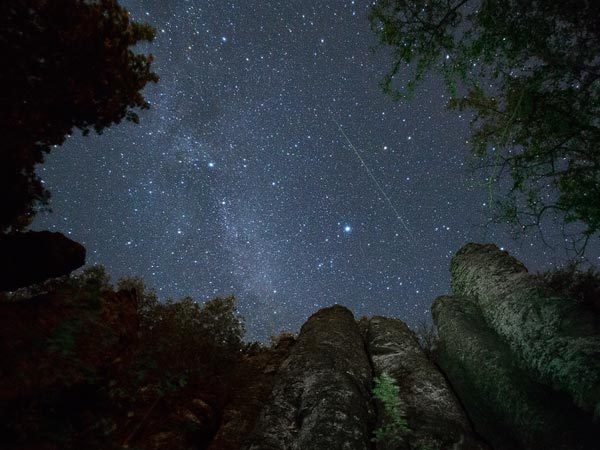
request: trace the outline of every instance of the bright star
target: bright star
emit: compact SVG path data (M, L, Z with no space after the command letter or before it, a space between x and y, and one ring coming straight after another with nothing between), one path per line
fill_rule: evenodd
M215 163L213 162L209 162L208 165L209 168L213 168L215 167Z
M352 229L350 225L346 225L344 228L344 232L349 233L353 230Z

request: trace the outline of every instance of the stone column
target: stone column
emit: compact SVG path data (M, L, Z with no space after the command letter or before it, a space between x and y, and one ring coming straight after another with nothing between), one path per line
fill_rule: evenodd
M246 446L247 450L366 450L371 448L371 428L375 418L370 404L371 368L358 327L351 312L346 308L337 305L317 312L305 323L289 356L282 364L277 374L271 397L263 409L257 425Z
M379 376L384 372L393 378L399 388L399 400L405 412L410 432L407 437L405 449L445 449L456 448L477 450L489 448L475 437L467 418L462 408L445 379L438 369L425 355L412 331L400 320L382 317L374 317L369 321L366 342L375 374Z
M530 275L521 263L493 245L466 244L451 261L452 285L454 296L472 298L477 302L487 323L506 341L514 353L538 380L570 395L576 404L584 410L600 418L600 335L589 312L583 309L572 299L553 296Z
M598 433L594 435L591 417L575 406L567 396L558 394L549 387L538 382L529 375L528 371L520 367L508 344L488 326L477 303L471 299L454 297L439 297L431 309L439 335L439 344L436 354L436 361L446 375L469 414L475 426L476 431L487 439L495 450L579 450L596 448Z

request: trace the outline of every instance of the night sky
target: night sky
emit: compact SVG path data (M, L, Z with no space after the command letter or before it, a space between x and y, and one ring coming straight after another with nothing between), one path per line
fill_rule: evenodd
M152 110L142 112L140 125L124 123L106 130L102 136L74 136L47 158L39 173L52 194L52 214L39 215L32 228L58 230L87 246L89 264L104 264L114 280L126 275L142 276L162 299L190 296L200 301L235 293L251 339L260 339L282 330L297 331L300 324L317 309L337 302L351 308L356 316L380 314L403 318L411 327L429 317L429 307L436 296L450 292L448 267L451 255L467 242L495 242L535 270L559 263L566 258L557 234L545 236L559 248L549 250L536 235L514 242L505 227L481 227L490 215L486 187L481 174L470 174L467 167L469 117L444 109L447 97L440 79L428 78L411 103L395 103L381 92L378 83L391 63L388 52L372 50L376 43L367 20L368 1L299 0L183 1L121 1L135 20L148 22L158 30L155 42L140 49L155 54L154 69L162 79L144 91ZM587 255L597 262L600 251L596 245Z

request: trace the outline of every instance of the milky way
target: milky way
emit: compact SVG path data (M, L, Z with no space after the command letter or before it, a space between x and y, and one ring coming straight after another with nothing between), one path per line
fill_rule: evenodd
M119 124L99 136L72 136L61 149L56 149L39 172L53 196L51 214L38 216L33 228L60 230L87 246L89 264L104 264L114 279L127 275L140 275L162 298L191 296L200 301L235 293L251 339L264 337L284 329L294 331L315 309L338 302L351 308L357 316L379 314L401 317L413 326L429 316L429 306L436 296L450 292L448 266L451 255L468 241L494 241L535 269L559 263L565 258L560 246L550 251L536 235L514 242L504 227L481 227L490 215L486 188L481 174L469 174L467 167L469 117L444 110L447 96L439 79L429 77L410 103L396 103L385 96L377 85L391 62L386 51L373 51L376 41L368 26L366 1L247 0L221 1L122 1L135 20L149 22L157 29L157 40L140 50L153 52L160 82L144 90L152 109L141 114L141 124ZM352 152L344 132L379 185ZM600 253L596 247L589 252L594 260Z

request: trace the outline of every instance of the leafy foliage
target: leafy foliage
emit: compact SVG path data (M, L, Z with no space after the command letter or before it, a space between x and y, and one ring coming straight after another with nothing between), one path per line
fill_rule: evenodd
M551 289L558 294L572 299L585 306L600 319L600 272L591 268L584 271L578 269L578 265L574 262L564 267L547 271L538 275L537 276L542 285Z
M115 288L120 291L130 291L134 292L137 302L137 310L138 316L142 324L148 323L152 320L151 317L155 309L159 304L158 297L154 289L148 288L142 278L138 277L125 277L118 280Z
M35 172L35 165L43 162L45 154L65 140L76 128L87 134L91 130L101 133L104 129L125 119L137 123L139 119L136 110L150 107L140 92L148 82L156 82L159 78L149 69L153 57L134 53L131 48L141 42L153 40L154 31L149 25L132 22L127 13L115 0L14 0L0 3L0 50L6 62L0 72L0 133L3 139L0 155L0 231L21 229L30 222L37 209L46 206L50 195Z
M216 368L218 373L226 372L236 360L242 348L242 340L244 329L242 320L237 316L233 297L215 299L199 306L192 298L187 297L177 301L169 301L165 303L156 303L146 316L140 316L140 334L144 344L140 351L140 370L146 379L151 381L159 394L171 390L177 385L184 386L194 374L213 372ZM154 373L160 379L152 379L151 372L147 369L160 366L160 372Z
M182 443L168 448L189 448L189 439L203 439L215 432L219 413L227 402L232 388L229 380L248 370L261 372L262 369L240 369L246 347L242 341L244 331L243 320L236 312L234 297L218 298L200 305L189 297L178 301L159 302L155 292L147 288L139 277L118 280L116 291L102 266L87 268L79 275L52 281L29 290L30 298L25 290L1 303L2 315L0 350L3 355L0 391L12 393L0 409L0 433L7 448L40 448L40 438L47 449L90 448L122 448L123 444L135 443L143 448L150 446L142 429L157 432L156 428L170 430ZM195 404L200 418L193 418L194 404L187 406L194 399L202 399ZM169 415L155 413L160 410L169 410Z
M378 0L370 12L371 23L382 44L393 49L393 65L382 83L383 89L397 99L411 97L426 74L432 72L441 73L452 96L448 107L473 112L471 143L474 155L483 159L482 166L490 171L487 177L491 204L497 205L497 220L508 220L520 230L539 226L547 215L561 219L564 224L577 223L575 238L576 250L583 251L589 238L600 231L600 24L600 3L581 0L528 2L519 0ZM511 189L496 202L491 186L506 173L513 179ZM410 71L406 86L398 86L395 80Z
M269 340L271 348L276 348L288 345L295 342L297 336L293 332L283 331L278 334L279 335L274 335L270 336Z
M380 376L375 378L375 385L373 389L373 394L376 399L380 401L383 407L383 416L384 418L382 426L374 431L375 436L373 440L384 445L387 448L396 448L403 443L410 430L403 413L399 399L399 389L394 380L389 374L383 372Z

